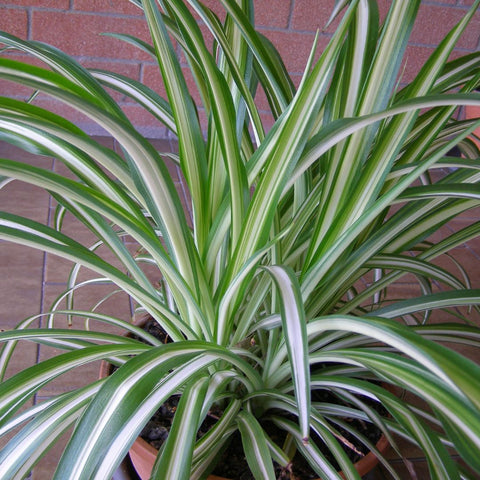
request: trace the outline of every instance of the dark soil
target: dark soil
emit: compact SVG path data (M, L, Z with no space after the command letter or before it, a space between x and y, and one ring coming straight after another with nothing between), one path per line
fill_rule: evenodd
M255 480L250 472L244 454L240 435L237 433L232 436L232 439L228 446L221 456L217 465L212 473L219 476L234 480ZM179 400L179 395L174 395L167 400L159 409L145 427L141 433L141 437L157 449L159 449L167 437ZM306 480L319 478L302 458L299 459L286 469L276 464L275 463L276 477L280 480ZM213 426L222 411L211 411L209 415L202 424L197 434L197 438L201 438ZM281 432L273 425L266 425L267 431L274 441L282 442Z
M218 463L212 473L233 480L254 480L244 456L240 435L237 433L232 436L232 440L220 458ZM167 437L179 400L179 395L174 395L163 404L147 424L141 433L141 437L157 449L159 449ZM278 480L306 480L317 479L318 475L314 472L303 457L297 455L291 465L286 468L276 465L276 476ZM381 433L377 428L369 424L355 420L344 419L365 436L374 444L380 439ZM360 451L362 455L356 453L351 449L345 446L344 448L352 462L356 462L369 452L347 432L337 427L338 431ZM157 323L152 320L147 322L143 328L148 332L165 343L169 343L169 338ZM201 438L214 424L222 411L211 411L200 427L197 437ZM282 445L284 432L277 428L271 423L262 425L276 444ZM326 391L314 391L311 399L316 402L338 402L337 398L331 393ZM338 466L334 458L325 449L324 454L334 466ZM317 440L316 444L321 448L322 443ZM373 408L377 408L377 404L373 404ZM311 440L315 442L315 434Z

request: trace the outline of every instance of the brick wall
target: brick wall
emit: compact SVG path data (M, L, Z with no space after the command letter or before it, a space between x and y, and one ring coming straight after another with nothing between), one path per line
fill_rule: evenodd
M2 0L0 7L0 28L23 38L45 41L73 55L87 67L104 68L119 72L140 80L162 92L155 65L147 55L119 41L106 37L100 37L101 32L122 32L148 38L140 10L125 0ZM320 46L325 45L335 25L323 32L323 27L330 13L335 0L255 0L257 25L276 45L284 57L288 69L295 80L299 79L314 38L316 30L321 29ZM423 0L417 23L411 37L405 69L405 79L410 80L448 30L461 18L473 0ZM128 100L116 96L126 112L145 134L163 137L164 130L152 126L152 119ZM480 10L462 38L454 55L480 50ZM0 94L24 98L29 92L5 82L0 82ZM68 112L74 120L91 131L93 127L76 113ZM40 97L35 101L40 105L51 106L53 101L45 97ZM390 0L378 0L383 14L387 11ZM214 5L216 1L212 0L206 4Z

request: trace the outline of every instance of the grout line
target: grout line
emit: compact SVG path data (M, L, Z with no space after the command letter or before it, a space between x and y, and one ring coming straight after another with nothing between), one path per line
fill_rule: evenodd
M293 17L294 13L295 3L296 0L291 0L290 4L290 8L289 13L287 20L287 30L291 30L293 22Z
M47 284L46 279L46 273L47 265L48 253L44 252L43 254L42 265L41 286L39 312L41 314L43 314L45 309L45 300L46 288L45 288ZM53 200L50 195L48 200L47 219L47 225L51 225L52 216ZM40 363L41 345L37 343L36 352L36 356L35 363L38 364ZM38 327L41 328L43 321L43 317L39 315L38 323ZM33 404L36 405L38 401L37 393L34 394L33 400ZM55 167L55 159L52 159L51 168L49 168L53 171Z
M442 7L446 9L459 10L467 10L469 9L471 5L467 5L465 4L459 3L459 1L455 4L448 3L444 1L428 0L422 0L422 4L426 6Z
M27 38L28 40L32 40L32 26L33 22L32 19L33 15L31 7L26 10L27 20Z

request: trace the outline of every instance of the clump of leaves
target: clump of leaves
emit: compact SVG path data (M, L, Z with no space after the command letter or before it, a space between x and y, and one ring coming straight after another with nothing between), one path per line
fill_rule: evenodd
M55 473L55 479L108 479L152 414L171 395L181 393L172 428L153 469L152 478L203 479L234 432L239 432L250 469L256 479L274 479L273 461L287 468L296 449L322 478L342 478L310 435L322 440L348 479L360 478L341 446L338 428L345 416L376 424L402 456L393 436L403 437L422 449L434 479L467 478L457 457L480 473L480 367L443 343L479 347L480 331L457 306L468 306L476 313L480 291L471 288L462 268L451 274L435 261L480 233L478 221L433 243L430 237L457 216L479 204L478 149L469 137L480 122L456 120L458 106L479 104L480 54L472 54L449 61L453 47L478 7L478 0L444 39L411 83L398 90L401 63L420 1L393 1L386 19L380 24L376 2L368 0L337 1L334 14L343 16L329 44L316 61L313 49L298 89L294 86L276 49L254 28L252 0L220 0L224 19L196 0L131 0L144 11L151 35L151 45L129 36L116 35L150 54L157 61L167 94L166 100L138 81L110 72L86 69L55 48L2 33L0 39L8 48L31 54L43 68L1 57L0 77L52 96L82 112L108 132L122 148L122 155L99 144L67 120L32 104L0 98L0 136L34 153L54 156L71 171L67 176L14 160L0 159L1 186L13 179L45 188L58 204L56 228L6 212L0 214L0 238L59 255L75 263L67 292L47 311L45 328L35 328L36 316L23 321L17 329L0 333L3 346L0 366L3 373L15 348L28 340L66 351L3 381L0 396L0 435L22 426L0 453L1 478L23 478L67 427L76 426ZM135 326L93 308L90 312L74 309L74 299L85 284L110 282L131 297L139 311L148 312L175 341L164 345ZM161 155L135 128L108 93L113 88L142 105L178 138L178 154ZM102 359L120 367L112 375L24 410L20 408L45 384L79 366ZM97 328L78 330L59 328L57 319L66 314L75 322L86 319L118 326L145 339L147 344ZM85 246L61 230L64 213L72 213L97 239ZM184 211L165 157L178 165L188 190L192 218ZM172 41L179 45L200 93L201 105L195 105ZM212 405L221 404L224 412L209 433L197 441L196 432ZM394 285L408 274L417 280L420 292L411 298L397 298ZM254 99L260 89L266 94L275 123L267 132ZM262 426L265 418L285 431L286 444L274 443ZM359 432L350 432L373 450L394 478L400 478L390 463ZM323 390L348 403L312 402L312 391ZM85 267L97 274L94 280L81 281L77 271ZM149 280L144 265L157 270L160 287ZM142 247L136 256L125 246L125 237ZM385 418L369 406L372 399L387 410ZM209 49L197 19L215 40ZM435 321L439 310L452 315L449 323ZM386 385L406 390L411 396L393 395ZM411 397L421 398L430 408L417 409ZM99 245L114 254L114 262L100 254ZM448 156L453 146L460 149L462 157ZM205 132L198 113L201 106L206 122Z

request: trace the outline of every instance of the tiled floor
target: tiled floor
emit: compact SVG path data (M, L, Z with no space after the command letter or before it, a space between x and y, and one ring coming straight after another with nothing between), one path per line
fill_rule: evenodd
M0 329L8 329L14 327L23 319L46 312L61 292L65 290L71 266L69 262L53 255L0 240ZM52 224L55 207L50 196L37 186L29 186L14 180L0 190L0 209L13 213L20 214L31 219ZM91 364L71 375L62 376L42 389L34 399L37 403L53 394L86 384L98 377L99 364ZM12 364L7 373L9 376L26 367L55 355L55 349L28 343L24 343L16 353ZM33 156L5 143L0 142L0 158L18 159L42 167L65 173L64 167L51 158ZM54 468L66 439L62 437L58 443L45 458L40 461L31 474L31 480L49 480L53 475ZM77 298L76 307L87 309L103 298L113 289L110 285L97 285L83 286L81 294ZM102 312L126 319L131 318L132 311L129 299L124 295L117 294L108 299L102 306ZM70 217L66 217L64 227L66 232L85 245L90 245L89 232ZM173 151L173 146L169 140L155 142L159 151ZM111 140L101 138L101 142L110 147L115 147ZM35 321L36 325L45 324L45 318L39 316ZM80 273L86 279L90 277L87 272ZM60 324L65 324L65 319L59 319Z
M5 329L13 327L26 317L39 314L48 310L49 306L65 288L70 266L68 262L42 252L0 241L0 328ZM0 190L0 201L2 210L18 213L30 218L51 224L53 216L53 204L49 196L42 190L34 186L25 187L20 182L11 182ZM39 402L53 394L71 387L78 386L96 378L98 371L98 365L90 365L74 376L69 375L43 388L34 400ZM480 288L480 241L458 248L454 253L455 257L463 259L475 287ZM46 347L38 347L32 344L26 344L17 353L13 364L8 373L10 375L26 366L50 357L54 352ZM0 143L0 158L16 158L42 167L64 172L62 166L50 158L30 155L4 143ZM31 475L31 480L46 480L50 479L65 439L61 438L58 444L35 468ZM128 319L131 314L131 306L128 298L116 295L103 304L103 311ZM106 285L83 287L79 305L86 301L91 305L104 296L110 287ZM65 227L77 240L89 244L89 234L72 219L67 217ZM419 479L428 478L425 463L417 452L412 451L409 460L415 464ZM456 229L473 220L478 220L480 211L476 210L460 218L447 228ZM391 478L383 468L378 467L365 478L372 480L382 480ZM168 151L173 147L170 141L157 141L156 146L161 151ZM100 139L106 146L115 147L110 139ZM398 288L407 289L412 286L405 282ZM41 316L34 321L40 323L45 321ZM400 478L410 478L406 472ZM118 478L124 478L119 471Z

